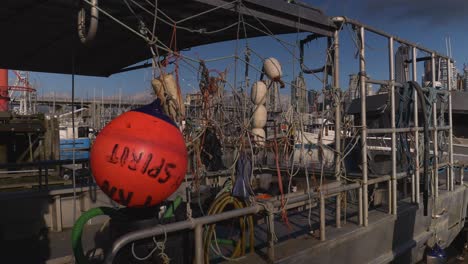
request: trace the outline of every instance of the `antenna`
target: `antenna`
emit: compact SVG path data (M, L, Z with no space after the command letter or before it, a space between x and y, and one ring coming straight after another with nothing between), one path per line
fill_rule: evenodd
M449 53L449 57L452 58L452 47L451 42L451 38L449 35L448 40L448 45Z
M446 51L447 56L451 57L450 56L449 47L448 41L448 37L445 37Z

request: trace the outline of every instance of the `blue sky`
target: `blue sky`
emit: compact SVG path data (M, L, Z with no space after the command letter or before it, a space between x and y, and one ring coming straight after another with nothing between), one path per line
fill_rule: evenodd
M445 54L445 37L450 36L452 43L452 52L459 69L468 61L468 0L462 0L387 0L383 1L373 0L309 0L304 2L320 8L329 16L343 15L438 51ZM150 90L151 69L143 69L114 75L108 78L76 76L76 97L88 97L92 98L94 93L98 96L114 96L120 92L125 96L134 95L145 98ZM248 40L249 46L260 56L252 55L252 64L261 69L261 57L277 57L283 66L285 82L291 82L298 72L298 64L294 57L298 55L290 45L284 44L292 50L288 51L281 44L269 37ZM386 40L369 35L366 39L368 44L367 50L368 72L373 78L386 79L388 75L386 45ZM32 73L31 78L38 89L40 95L49 94L66 95L71 93L71 76L58 74ZM354 56L355 50L350 31L346 29L342 34L342 73L341 84L342 88L347 88L347 74L357 72L357 61ZM185 54L190 57L207 59L234 54L235 42L229 42L194 48ZM181 62L180 82L184 92L192 92L197 90L196 64ZM324 59L324 42L315 42L306 49L306 64L311 68L322 66ZM221 71L228 68L228 80L232 83L234 79L234 61L230 59L209 63L208 68ZM280 38L286 42L293 44L305 34L291 34ZM308 89L320 89L320 83L312 76L307 76ZM238 83L244 80L244 64L239 62L237 78ZM251 81L255 81L260 75L252 68L249 75ZM241 52L245 47L246 41L239 41L238 46ZM281 91L289 94L289 87ZM13 81L12 74L9 81Z

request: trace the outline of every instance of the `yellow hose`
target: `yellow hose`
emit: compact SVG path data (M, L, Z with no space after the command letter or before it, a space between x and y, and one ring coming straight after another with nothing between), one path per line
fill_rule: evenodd
M245 255L246 241L246 224L248 225L250 244L250 252L254 252L254 227L253 216L249 215L247 218L247 224L245 222L245 218L240 216L239 221L241 232L241 236L239 241L235 245L234 251L230 257L231 259L238 258ZM235 209L245 208L245 204L237 198L230 195L231 194L227 192L222 194L214 200L210 207L208 211L208 215L211 215L223 212L227 205L232 204ZM216 224L208 225L204 235L204 255L205 263L209 263L209 259L210 246L214 235Z

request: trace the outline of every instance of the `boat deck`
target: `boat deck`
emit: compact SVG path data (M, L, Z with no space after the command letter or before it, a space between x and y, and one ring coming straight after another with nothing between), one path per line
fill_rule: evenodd
M407 199L401 199L398 203L398 216L388 214L388 205L385 199L387 195L383 194L383 200L379 207L371 207L369 214L369 225L365 227L360 226L358 220L357 192L348 191L348 207L341 210L341 227L337 229L335 220L336 214L335 197L327 198L325 206L326 220L325 241L320 241L320 219L317 201L312 201L310 224L308 220L309 210L303 206L288 211L289 226L283 222L281 215L275 217L275 234L277 238L274 248L274 263L338 263L344 259L352 259L354 263L386 263L398 256L405 261L414 262L420 260L427 243L436 232L446 247L463 227L468 197L468 191L464 185L456 185L453 193L445 190L445 177L442 172L439 178L440 188L435 213L442 215L435 220L428 216L423 216L422 203L418 206ZM18 239L1 241L3 263L74 263L71 245L71 229L65 227L59 233L46 229L42 235L32 237L22 236ZM105 219L103 218L85 227L83 238L84 249L88 256L95 256L95 260L103 260L102 249L110 245L108 231L99 232ZM247 255L241 259L242 263L268 263L268 230L263 218L258 218L255 227L255 253ZM213 256L212 263L229 262ZM429 202L429 212L432 212L433 203ZM7 236L8 230L3 230L3 235ZM17 227L9 225L12 230Z
M414 263L421 260L427 244L436 232L439 238L445 237L444 246L448 246L455 236L464 227L464 219L459 219L460 213L466 213L466 208L462 208L467 196L466 187L458 186L455 191L455 196L442 189L439 194L438 210L448 210L440 218L432 222L433 228L431 228L431 217L424 217L422 207L405 200L398 202L398 216L390 215L384 210L385 206L369 211L369 225L365 227L359 226L357 216L350 215L345 223L339 228L334 225L333 214L334 210L327 210L326 241L321 241L315 234L319 233L316 220L313 226L315 231L313 235L298 232L298 230L308 230L306 212L291 215L289 219L292 227L291 231L277 220L275 225L278 241L274 248L275 256L275 263L340 263L344 259L349 259L351 263L387 263L395 260L399 263ZM253 254L249 255L242 259L242 263L268 263L266 245L262 246ZM266 238L266 232L263 226L258 226L255 237ZM448 231L443 235L441 230L448 225ZM238 261L228 261L225 263L238 263Z

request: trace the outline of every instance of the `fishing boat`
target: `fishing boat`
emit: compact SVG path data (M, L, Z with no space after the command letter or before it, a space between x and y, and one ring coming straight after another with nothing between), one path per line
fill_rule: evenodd
M73 185L66 188L0 195L2 209L10 215L0 221L1 247L7 252L0 258L6 263L35 263L48 260L57 263L215 263L239 261L245 263L416 263L420 261L443 261L447 247L463 234L468 203L463 163L456 163L453 84L437 87L435 73L436 61L444 61L449 72L455 60L448 56L346 17L330 17L317 8L298 2L250 0L236 1L212 0L190 0L176 5L171 1L112 1L82 0L78 7L74 1L37 3L23 0L5 4L4 13L17 14L25 10L31 14L18 32L37 42L34 46L22 41L5 43L7 50L21 50L34 55L27 59L3 52L0 67L71 74L74 94L75 75L104 76L144 68L150 68L154 102L122 114L102 129L93 144L90 157L94 181L86 185ZM372 33L384 38L389 71L387 80L370 79L373 68L367 67L366 40ZM399 80L396 73L400 64L411 70L413 76L419 76L418 62L425 60L433 69L427 86L414 79ZM341 76L356 73L356 91L360 96L347 107L351 91L343 89ZM357 55L353 72L343 72L344 44L350 45ZM368 83L386 86L385 105L368 97ZM193 80L199 92L184 101L184 80ZM316 42L321 59L311 60L307 43ZM25 244L38 249L32 254L15 254ZM387 169L376 172L379 155L384 156ZM406 49L408 57L395 59L397 49ZM289 88L295 100L280 100ZM200 45L208 45L207 52L199 52ZM344 32L352 39L347 43Z

